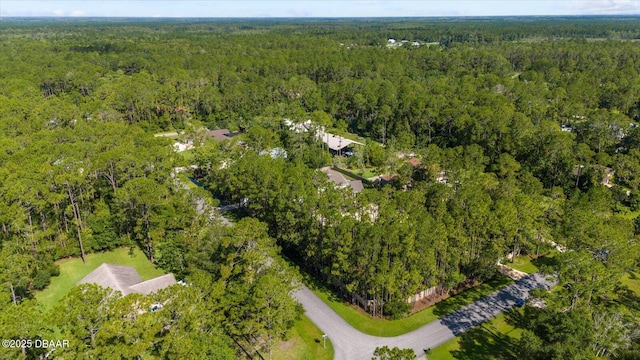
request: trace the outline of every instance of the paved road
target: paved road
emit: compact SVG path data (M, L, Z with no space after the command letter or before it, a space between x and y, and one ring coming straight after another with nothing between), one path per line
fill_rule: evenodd
M549 288L553 285L539 274L532 274L524 277L512 284L455 312L411 332L397 337L376 337L362 333L352 327L331 309L309 289L304 285L295 295L296 299L303 305L306 315L331 339L335 352L334 360L370 360L376 347L383 346L406 348L412 348L419 358L424 358L424 349L433 348L447 341L479 324L492 318L515 305L516 299L527 298L530 290L537 287L542 288ZM219 212L237 209L237 205L228 205L215 209L211 209L202 198L198 198L196 206L198 212L202 214L207 210L212 218L217 214L227 226L231 227L232 223ZM187 184L181 184L188 190ZM175 179L180 182L179 178Z
M548 289L553 285L539 274L531 274L504 288L455 312L411 332L397 337L377 337L364 334L353 328L305 286L295 293L295 297L303 306L307 315L323 332L327 334L335 349L335 360L370 360L376 347L386 345L390 347L411 348L415 351L419 358L425 358L423 349L435 347L514 306L517 299L528 297L530 290L537 287Z

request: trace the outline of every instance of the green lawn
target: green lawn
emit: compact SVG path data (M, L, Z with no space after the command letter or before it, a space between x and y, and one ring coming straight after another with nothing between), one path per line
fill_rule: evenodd
M552 249L552 250L545 254L531 260L531 263L542 272L551 271L552 268L557 265L557 260L555 256L559 254L559 253L556 249Z
M347 168L346 170L351 172L356 175L363 178L368 179L378 175L373 171L376 170L372 168L370 169L366 169L362 170L358 169L351 169Z
M80 280L100 265L104 263L133 266L144 280L159 276L164 274L163 270L158 269L148 261L146 257L138 248L134 248L132 255L129 252L129 248L120 248L113 251L91 254L86 255L86 264L84 264L80 258L66 259L56 262L60 267L60 275L52 278L49 286L45 289L35 294L36 299L46 308L50 307L67 294L71 288L75 286L76 282Z
M375 172L376 169L374 168L354 169L350 168L345 164L340 164L339 167L347 172L348 172L356 176L358 176L367 179L377 176ZM342 174L347 177L349 176L344 174Z
M350 133L333 128L326 131L329 132L327 133L338 135L343 137L344 138L359 142L364 144L366 141L366 139L356 134Z
M636 296L640 296L640 276L639 278L637 273L632 276L629 274L625 274L621 279L622 284L628 287L629 289L630 290L636 294Z
M165 131L167 132L162 132L154 134L155 137L165 137L173 139L175 139L179 137L179 134L173 134L177 132L173 131Z
M617 216L623 217L621 218L632 220L639 216L640 214L640 210L638 211L631 211L617 214L619 215Z
M272 352L274 360L296 360L300 359L319 360L333 360L334 352L333 346L328 338L326 342L326 350L323 346L322 333L313 322L303 315L300 320L297 321L292 329L292 335L290 339L282 342L275 346Z
M178 176L181 182L182 182L188 186L191 189L197 188L198 186L190 180L188 176L184 173L179 173Z
M537 267L532 262L531 258L528 256L517 256L513 263L508 260L504 262L504 265L523 272L530 274L535 273L539 271Z
M363 171L360 176L366 179L369 179L378 175L372 171Z
M405 318L397 320L390 320L374 318L359 308L340 300L329 290L309 275L301 272L304 282L310 289L347 322L356 329L366 334L384 337L391 337L405 334L433 321L477 300L488 295L513 282L509 277L501 277L463 292L426 309Z
M187 162L191 163L193 160L195 156L195 149L190 149L184 151L178 152Z
M515 343L522 333L522 330L506 323L504 314L500 314L495 318L475 328L470 330L455 338L431 350L428 356L428 360L442 360L465 359L472 360L481 359L515 359L519 358L515 352Z

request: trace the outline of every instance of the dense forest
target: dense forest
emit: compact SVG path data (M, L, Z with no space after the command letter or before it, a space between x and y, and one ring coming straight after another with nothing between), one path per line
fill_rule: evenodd
M346 300L366 299L365 309L375 316L400 317L408 311L407 297L434 286L446 292L461 285L486 281L496 275L496 262L510 253L535 256L550 250L552 241L568 247L546 271L557 275L557 289L545 295L546 309L525 308L528 325L520 344L530 359L594 358L598 356L633 359L639 356L639 310L617 300L621 275L640 271L640 127L640 30L635 17L340 20L76 20L3 20L0 35L0 280L2 285L0 336L16 339L65 333L74 343L61 351L70 358L107 358L119 353L124 358L251 358L257 351L268 352L277 340L284 338L301 310L289 295L297 283L281 255L298 263ZM152 263L187 280L193 286L169 288L151 297L123 296L95 287L77 287L52 309L43 309L33 297L60 272L54 261L124 246L141 248ZM284 118L366 138L351 158L331 157L313 133L291 132ZM358 194L334 186L318 168L345 163L389 176L389 185L374 183ZM173 169L192 164L173 149L172 141L153 133L175 131L196 145L193 161L204 189L186 190ZM239 221L231 228L198 212L196 204L211 195L225 203L240 204ZM204 129L229 128L242 134L229 142L205 141ZM131 311L169 297L169 311L132 315ZM3 350L1 358L39 357L45 354ZM276 147L286 150L286 158L263 155ZM420 159L419 165L405 161L410 156ZM393 38L403 46L387 46Z

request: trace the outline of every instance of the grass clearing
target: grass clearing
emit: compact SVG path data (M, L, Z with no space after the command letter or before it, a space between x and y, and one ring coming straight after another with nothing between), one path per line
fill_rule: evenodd
M346 139L347 139L362 143L364 144L366 141L366 139L356 134L334 128L327 130L328 134L333 134L341 136Z
M507 261L503 264L514 269L530 274L535 273L539 271L538 267L532 263L532 259L528 256L517 256L513 262Z
M537 258L531 260L532 265L536 266L539 270L544 272L545 270L549 270L555 266L556 266L558 261L555 256L560 253L554 249L547 254L541 255Z
M455 338L431 350L428 356L428 360L442 360L465 359L471 360L480 359L501 359L518 358L514 352L516 343L522 333L522 329L517 328L507 323L504 314L500 314L495 318L475 328L470 330Z
M186 161L190 163L194 160L195 156L195 149L190 149L184 151L178 152Z
M512 283L511 279L505 276L500 277L460 293L403 319L393 320L374 318L359 308L341 300L322 284L307 273L299 270L300 275L306 285L334 311L353 327L361 332L371 335L385 337L391 337L404 334L419 328L490 294ZM292 267L300 268L292 263Z
M178 176L178 177L182 183L186 184L189 188L190 189L194 189L198 187L187 175L183 173L179 173Z
M622 284L628 287L636 296L640 296L640 277L638 277L638 275L634 273L633 275L629 274L625 274L621 279Z
M175 131L168 131L166 132L155 133L154 136L155 137L165 137L173 139L177 139L180 135Z
M51 307L72 289L77 282L103 263L132 266L137 270L143 280L147 280L165 274L162 270L158 269L152 264L148 260L142 251L134 247L130 254L130 248L126 247L111 251L86 255L86 265L80 258L64 259L56 262L60 267L60 275L52 278L48 287L41 291L36 293L35 296L39 303L45 308Z
M358 177L362 178L367 179L377 176L376 169L372 167L368 168L356 169L348 167L346 164L339 164L338 167L352 176L342 173L346 177L352 177L350 178L355 179Z
M639 216L640 216L640 210L636 211L632 211L621 213L618 214L618 216L625 219L632 220Z
M292 335L289 340L280 342L272 351L274 360L289 360L308 359L329 360L333 359L334 353L333 346L328 338L326 342L326 350L323 346L322 331L316 327L313 322L303 315L294 325L292 329Z

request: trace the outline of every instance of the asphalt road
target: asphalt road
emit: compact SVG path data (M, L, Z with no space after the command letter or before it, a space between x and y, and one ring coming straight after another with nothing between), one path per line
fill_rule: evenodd
M524 277L512 284L455 312L411 332L397 337L377 337L365 334L353 328L304 285L295 294L296 299L303 305L306 314L329 338L334 346L335 360L370 360L376 347L383 346L406 348L412 348L419 358L425 358L424 349L433 348L478 325L496 316L500 313L514 306L517 299L527 299L530 290L536 288L549 288L553 285L539 274L532 274ZM232 226L232 222L218 212L237 208L237 205L228 205L215 209L225 225ZM207 210L211 212L203 198L198 198L196 206L198 212L202 214ZM187 189L186 184L181 184ZM177 182L181 181L176 177Z
M308 317L326 334L333 344L335 352L334 360L370 360L376 347L383 346L406 348L412 348L419 358L424 358L424 349L433 348L478 325L492 318L515 305L516 300L527 298L531 289L538 288L549 288L553 285L538 273L527 276L504 288L459 310L409 333L395 337L376 337L362 333L352 327L331 309L309 289L305 286L295 293L295 297L303 306Z

